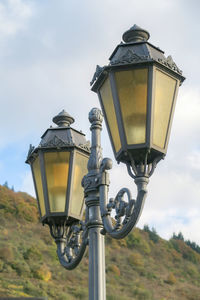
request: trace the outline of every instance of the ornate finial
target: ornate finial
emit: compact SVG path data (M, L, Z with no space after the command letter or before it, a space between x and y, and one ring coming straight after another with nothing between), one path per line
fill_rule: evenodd
M28 153L27 158L27 162L29 159L29 158L34 150L35 148L36 147L32 146L32 144L30 144Z
M73 122L74 124L74 118L69 115L65 110L62 110L59 114L52 119L53 122L60 127L69 127Z
M90 86L94 85L93 84L99 76L103 71L105 67L100 67L98 64L96 67L96 70L90 83Z
M89 113L89 119L90 123L96 122L101 123L102 123L103 119L103 115L100 109L96 108L93 108Z
M134 26L133 26L127 31L123 34L122 38L125 43L134 42L147 41L149 39L150 35L147 31L141 28L135 24Z

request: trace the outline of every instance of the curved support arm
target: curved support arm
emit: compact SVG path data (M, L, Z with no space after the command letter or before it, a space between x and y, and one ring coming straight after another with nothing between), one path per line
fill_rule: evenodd
M111 160L106 158L102 160L100 171L100 176L101 178L99 187L100 195L100 207L102 219L105 231L115 239L120 239L125 237L134 227L137 223L141 214L147 194L147 185L149 181L149 177L153 174L157 164L163 157L161 156L157 158L151 163L147 163L148 152L147 151L144 162L137 165L135 164L134 160L130 157L131 162L127 166L128 171L129 175L133 178L135 183L137 186L137 195L136 200L132 199L131 192L126 188L121 189L118 193L115 199L111 198L108 203L108 193L109 181L107 169L108 170L112 168ZM115 209L115 217L116 221L114 226L113 224L113 220L110 215L112 209ZM128 202L124 201L124 195L127 194Z
M74 269L80 262L81 261L86 249L86 247L88 243L88 230L86 226L85 227L85 223L87 223L88 217L88 211L86 208L86 222L77 222L68 227L64 224L61 226L57 226L54 224L50 225L50 230L51 234L54 238L57 245L57 252L58 258L62 266L67 269L70 270Z
M100 185L100 206L103 224L106 231L111 236L116 239L121 239L125 237L133 228L137 223L141 214L147 194L147 190L146 187L149 181L147 177L138 177L134 180L137 185L138 192L136 200L132 199L130 191L128 189L124 189L120 190L115 199L111 199L108 204L108 185ZM110 212L112 208L115 208L116 214L116 224L117 225L113 226L111 217L110 216ZM126 202L122 199L126 192L128 197L128 202ZM122 216L124 218L122 221Z
M58 239L56 240L57 248L57 252L58 258L60 262L63 267L69 270L75 269L82 259L83 255L84 255L87 244L87 233L85 230L84 234L82 243L80 245L76 240L74 247L73 245L71 249L69 246L71 246L68 244L67 246L67 242L65 238L63 239ZM74 248L74 252L73 254L73 250Z

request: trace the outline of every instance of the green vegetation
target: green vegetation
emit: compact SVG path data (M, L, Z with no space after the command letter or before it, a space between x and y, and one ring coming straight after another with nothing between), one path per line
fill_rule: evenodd
M74 271L68 271L61 267L56 256L56 245L50 236L48 227L40 225L38 218L36 200L25 193L15 192L7 186L0 186L0 297L46 297L50 300L68 300L81 299L86 300L88 296L88 253L80 264ZM164 240L157 235L156 230L145 225L143 230L136 228L127 238L118 241L106 236L106 265L107 299L112 300L184 300L198 300L200 293L200 254L197 250L199 246L192 242L185 241L182 234L175 235L168 241Z
M196 242L192 242L189 240L184 240L184 239L183 235L180 231L177 236L174 232L172 238L172 239L179 240L181 240L185 242L189 247L195 251L200 254L200 246L195 243Z

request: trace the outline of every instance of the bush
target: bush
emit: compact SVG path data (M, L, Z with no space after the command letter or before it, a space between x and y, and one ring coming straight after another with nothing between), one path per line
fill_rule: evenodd
M50 280L52 275L49 269L46 265L41 265L43 266L35 267L32 271L34 278L36 278L44 281L47 282Z
M33 246L29 248L24 252L23 257L24 255L24 259L28 260L32 259L30 260L35 260L37 261L42 259L42 255L41 253L36 246Z
M135 232L129 234L126 239L127 246L130 248L134 248L139 250L146 254L148 254L152 251L151 250L149 245L145 240L139 233L140 232L135 231Z
M76 298L81 300L82 299L87 299L88 293L87 289L79 288L77 288L77 289L73 291L73 293ZM67 300L67 298L63 298L65 299Z
M0 248L0 259L1 259L7 262L11 262L12 261L14 257L12 248L9 247L9 245L6 247L4 247Z
M198 261L197 257L193 251L191 250L187 250L189 251L185 251L183 254L183 258L192 262L196 264Z
M0 258L0 272L2 272L4 268L4 263Z
M176 251L180 253L181 252L179 246L178 241L173 239L170 239L170 243Z
M143 267L144 266L144 262L142 256L138 253L131 253L128 258L129 265L130 264L133 266L139 267Z
M195 278L199 276L199 273L197 268L195 268L197 267L191 264L190 266L187 266L186 270L190 277L191 276L193 278Z
M110 271L115 274L115 275L120 276L120 270L115 264L111 264L110 266L109 264L108 271Z
M140 245L141 243L141 236L137 234L135 233L137 232L133 232L129 234L126 239L127 243L127 246L130 248L132 248Z
M23 261L21 260L19 261L15 261L11 263L11 265L12 269L16 271L16 273L20 276L29 275L30 277L30 270L29 266Z
M172 285L176 283L176 278L173 273L170 273L167 278L166 283L171 284Z
M133 299L146 300L152 300L153 298L152 292L143 288L136 288L135 290L134 288L133 295L134 296L135 296L137 297Z
M24 284L23 290L25 290L23 291L29 295L34 296L38 297L36 296L47 296L47 295L42 289L38 289L38 286L33 285L30 281L26 281Z
M177 262L181 261L182 256L181 255L181 254L174 249L171 249L170 253L174 261Z

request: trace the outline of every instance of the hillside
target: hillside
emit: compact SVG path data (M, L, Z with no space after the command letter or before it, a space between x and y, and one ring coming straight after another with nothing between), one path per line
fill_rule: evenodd
M78 268L72 271L67 271L59 265L56 255L56 247L51 237L47 226L43 227L38 221L37 208L35 199L25 193L16 193L4 186L0 186L0 296L25 297L35 296L46 297L50 299L62 300L87 299L88 295L88 253L84 258ZM190 248L183 240L175 239L168 241L161 239L154 231L145 226L145 230L135 229L125 240L116 241L106 236L106 266L107 300L130 300L134 299L149 300L186 300L200 300L200 254Z

